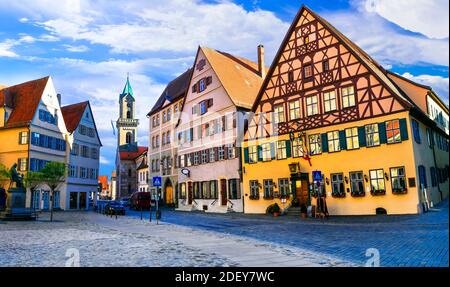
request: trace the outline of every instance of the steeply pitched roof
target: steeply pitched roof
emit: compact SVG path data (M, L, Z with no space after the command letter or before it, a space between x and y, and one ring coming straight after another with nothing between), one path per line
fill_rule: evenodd
M84 114L85 109L88 105L87 101L79 103L78 103L62 107L61 110L68 132L71 133L77 128L80 121Z
M162 108L165 101L168 100L170 103L184 96L188 88L190 79L191 78L192 68L190 68L182 74L170 82L166 87L151 110L147 115L150 116L158 111Z
M43 78L23 83L0 90L0 106L4 106L5 104L12 105L13 110L12 111L5 126L6 127L22 125L26 125L31 122L37 109L43 93L49 79L49 76Z
M404 96L403 92L399 90L395 84L387 77L385 69L365 52L360 47L350 40L326 20L306 6L302 5L284 38L274 59L256 100L253 106L253 111L256 111L258 104L270 79L280 59L284 49L290 37L294 31L298 22L305 11L310 14L320 22L325 28L329 30L331 34L339 40L368 70L372 72L375 77L399 100L401 104L407 108L411 108L415 106L409 99Z
M121 151L119 152L121 161L122 160L133 160L135 159L143 153L147 151L148 149L148 147L139 146L137 150L138 151Z
M263 80L258 71L258 64L247 59L235 56L230 54L205 47L200 47L201 51L202 51L231 99L236 106L248 109L252 107L262 84Z

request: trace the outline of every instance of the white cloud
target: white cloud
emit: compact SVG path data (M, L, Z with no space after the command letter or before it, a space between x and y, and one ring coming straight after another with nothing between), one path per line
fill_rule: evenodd
M363 11L356 13L352 11L337 11L335 12L326 13L322 16L327 20L379 62L388 66L398 64L414 65L420 63L448 66L449 62L449 45L448 40L429 39L420 35L412 35L404 33L395 28L387 21L376 14Z
M449 78L445 78L440 76L426 75L421 75L415 76L410 73L404 73L402 76L416 82L432 87L432 88L444 101L448 106L449 103Z
M449 0L384 0L358 0L359 4L368 12L373 12L407 30L420 33L430 38L441 39L445 39L449 37Z
M100 164L110 164L111 162L111 161L107 159L103 156L100 156Z
M0 57L6 57L10 58L17 57L19 56L11 49L15 46L14 41L8 39L3 42L0 42Z
M67 50L67 51L77 53L81 53L89 51L89 48L87 46L83 45L81 45L77 46L73 45L66 44L62 46Z

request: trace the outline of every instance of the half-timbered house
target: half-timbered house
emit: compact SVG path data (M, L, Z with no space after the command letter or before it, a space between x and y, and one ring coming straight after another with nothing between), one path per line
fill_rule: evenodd
M282 43L253 106L254 115L248 123L243 145L244 162L243 167L244 205L246 213L264 213L271 204L277 203L285 211L293 210L297 206L316 206L318 196L324 197L331 215L356 215L381 213L396 214L412 214L420 212L448 196L448 108L431 88L412 82L386 70L365 52L319 15L303 6L297 14ZM313 171L319 171L317 180L313 181Z

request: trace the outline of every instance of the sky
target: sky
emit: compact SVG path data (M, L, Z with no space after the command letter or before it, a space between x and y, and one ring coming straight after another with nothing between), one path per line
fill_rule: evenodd
M448 105L449 97L449 0L286 0L282 1L270 0L163 0L99 0L95 1L83 0L0 0L0 84L9 86L50 75L53 79L57 92L62 94L62 105L90 100L102 143L100 175L110 175L115 165L116 140L110 120L117 120L119 111L118 103L128 72L137 103L137 116L140 121L138 136L139 145L148 145L148 120L146 116L169 81L184 72L192 65L198 45L206 46L257 61L257 45L265 44L266 64L271 63L288 28L303 3L321 15L361 47L387 69L423 84L432 86L435 91Z

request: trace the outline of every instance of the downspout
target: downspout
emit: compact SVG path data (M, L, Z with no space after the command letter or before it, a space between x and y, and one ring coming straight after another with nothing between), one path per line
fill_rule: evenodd
M432 145L433 155L434 167L437 172L437 164L435 150L434 138L432 134L431 136ZM440 197L441 201L443 200L443 196L442 192L440 188L440 182L437 182L438 192L440 193ZM435 172L435 176L436 178L436 174Z

